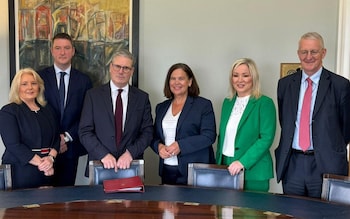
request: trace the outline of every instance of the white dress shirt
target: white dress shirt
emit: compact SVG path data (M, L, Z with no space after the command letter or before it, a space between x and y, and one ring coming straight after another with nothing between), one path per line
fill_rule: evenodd
M112 81L110 81L111 95L113 107L113 112L115 112L116 106L116 100L118 93L118 89L123 89L122 94L121 92L121 96L123 107L123 119L122 121L123 125L123 129L124 131L124 126L126 118L127 107L128 103L128 99L129 85L124 86L126 87L118 88L117 85L116 87Z

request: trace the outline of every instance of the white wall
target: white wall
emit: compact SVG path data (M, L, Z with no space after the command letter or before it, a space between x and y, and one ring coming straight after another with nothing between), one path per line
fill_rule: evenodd
M149 92L153 111L157 103L164 100L162 91L166 74L169 67L176 62L185 62L193 69L201 89L201 95L212 100L218 127L222 100L227 94L229 70L233 61L241 57L249 57L255 60L260 70L262 89L265 94L276 100L276 88L282 62L298 62L296 52L298 39L304 33L310 31L317 31L324 36L326 46L328 50L324 63L327 68L334 71L336 60L338 9L339 2L335 0L295 0L291 1L281 0L220 0L216 1L208 0L140 0L140 28L139 87ZM7 22L8 11L4 4L0 9L1 26L0 39L0 62L2 67L0 74L0 101L1 105L6 104L9 86L8 33ZM158 169L158 159L151 150L147 149L145 156L146 172L146 183L159 184ZM279 186L274 178L271 182L271 192L281 192L280 184ZM276 146L279 135L278 129L272 151ZM86 179L81 177L77 180L82 184L86 183ZM4 147L0 146L0 155Z
M299 37L304 33L310 31L317 31L323 35L328 51L324 65L331 70L335 70L335 63L337 39L338 1L330 0L295 0L291 1L281 0L221 0L217 1L203 0L178 0L174 1L154 0L141 1L140 14L140 66L139 81L140 87L150 93L151 103L154 111L156 104L164 99L162 90L166 74L169 67L176 62L185 62L193 69L201 89L201 95L212 100L216 116L217 126L219 122L221 104L228 91L228 76L231 65L235 59L242 57L249 57L255 60L260 70L262 89L265 94L276 100L277 81L280 73L280 62L298 62L296 51ZM157 158L151 150L146 155L146 179L156 183L158 168ZM281 192L280 184L279 186L274 178L271 183L271 192ZM279 135L278 129L272 151L276 146Z
M339 3L339 13L338 34L338 41L337 62L336 69L339 74L349 79L350 79L350 40L349 42L350 34L350 0L340 0Z

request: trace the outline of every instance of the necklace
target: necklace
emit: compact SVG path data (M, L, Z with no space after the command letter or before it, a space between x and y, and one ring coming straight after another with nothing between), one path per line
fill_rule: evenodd
M40 107L36 105L34 106L29 106L30 110L36 113L38 113L38 112L40 109Z

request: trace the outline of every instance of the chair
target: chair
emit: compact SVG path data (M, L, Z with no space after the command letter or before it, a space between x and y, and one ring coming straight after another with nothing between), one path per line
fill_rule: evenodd
M330 174L324 174L323 177L323 181L321 198L324 200L341 203L348 204L350 204L350 178L349 176L345 176Z
M0 190L11 190L12 188L11 168L11 165L9 164L2 164L4 165L0 165Z
M144 160L133 160L129 169L119 169L116 173L114 169L105 169L101 161L93 160L89 162L89 184L92 185L98 185L102 184L104 180L110 179L125 178L136 176L140 176L143 182L144 178Z
M243 169L239 174L232 176L227 169L227 166L223 165L210 164L194 163L188 163L188 185L199 187L204 187L221 188L239 190L243 190L244 182L244 173Z

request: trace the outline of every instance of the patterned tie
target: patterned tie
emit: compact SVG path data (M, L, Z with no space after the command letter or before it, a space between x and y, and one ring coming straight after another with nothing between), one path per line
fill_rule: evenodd
M65 84L64 77L66 74L66 72L60 72L61 75L60 78L59 90L60 104L61 119L62 121L63 116L65 101Z
M119 146L122 136L122 126L123 110L123 106L121 96L121 92L122 94L123 89L118 89L118 94L116 99L115 116L115 124L116 144L117 148Z
M299 135L299 145L303 151L305 151L309 148L310 144L310 116L311 106L312 86L312 80L309 78L307 78L308 86L305 92L303 102L300 120Z

